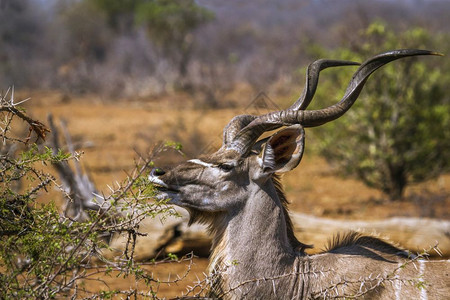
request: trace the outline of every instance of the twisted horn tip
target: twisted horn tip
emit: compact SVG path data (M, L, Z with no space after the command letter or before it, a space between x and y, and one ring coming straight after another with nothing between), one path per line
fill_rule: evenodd
M436 51L419 49L399 49L397 50L389 51L375 56L371 59L375 59L379 57L390 56L398 56L403 57L407 56L426 55L444 56L445 55L441 53Z

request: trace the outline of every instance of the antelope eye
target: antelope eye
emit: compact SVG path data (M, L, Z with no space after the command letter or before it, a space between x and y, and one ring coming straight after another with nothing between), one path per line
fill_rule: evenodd
M217 167L222 170L226 172L230 172L234 167L233 165L229 164L221 163L223 164L219 164Z

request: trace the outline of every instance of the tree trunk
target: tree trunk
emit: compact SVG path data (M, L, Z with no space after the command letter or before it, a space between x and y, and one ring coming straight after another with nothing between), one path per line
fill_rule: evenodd
M385 191L384 192L388 195L390 200L393 201L401 200L403 197L404 191L407 184L406 172L404 167L402 165L398 166L399 165L393 165L389 164L389 173L390 181Z

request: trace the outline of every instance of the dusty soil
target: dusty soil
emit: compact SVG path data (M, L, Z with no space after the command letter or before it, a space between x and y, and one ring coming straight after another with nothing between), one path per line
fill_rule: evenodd
M56 120L64 119L76 145L84 152L82 162L91 175L99 189L103 189L107 193L106 185L123 179L126 171L132 170L137 153L145 153L151 146L160 141L173 140L181 142L185 148L186 157L172 153L166 153L159 161L163 165L211 150L220 146L223 126L235 115L243 113L242 108L213 110L195 109L191 104L192 100L185 96L165 97L154 99L125 100L113 102L97 97L70 98L55 92L33 92L31 101L25 106L30 115L40 120L46 120L47 114L52 113ZM441 196L423 197L417 196L408 201L389 202L379 191L367 187L355 180L337 177L325 161L313 153L308 146L302 162L298 168L283 178L287 195L291 202L291 210L298 211L319 216L347 219L379 219L394 216L412 216L450 218L449 197ZM186 279L176 285L169 286L161 285L158 291L158 297L175 297L198 277L202 278L207 264L206 259L196 259ZM407 188L407 196L424 194L424 190L448 195L450 191L450 175L444 175L435 180ZM108 288L125 289L136 286L133 279L120 280L113 276L103 279L105 283L87 282L88 289L97 290ZM163 279L184 272L187 264L173 263L153 269L156 275ZM314 129L307 130L308 143L314 143ZM23 98L31 96L28 92Z

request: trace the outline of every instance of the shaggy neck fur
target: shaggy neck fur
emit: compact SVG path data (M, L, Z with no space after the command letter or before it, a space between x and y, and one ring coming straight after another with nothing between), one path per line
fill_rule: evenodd
M220 215L210 220L213 237L213 242L209 270L211 274L217 273L214 289L216 294L221 294L234 289L239 283L256 278L262 278L292 272L297 256L304 254L303 249L310 246L304 245L295 238L292 223L287 213L287 201L281 189L278 177L274 177L271 182L257 188L254 193L247 201L243 209L237 210L235 214ZM268 265L278 266L268 272L266 266ZM277 195L275 199L270 195Z

